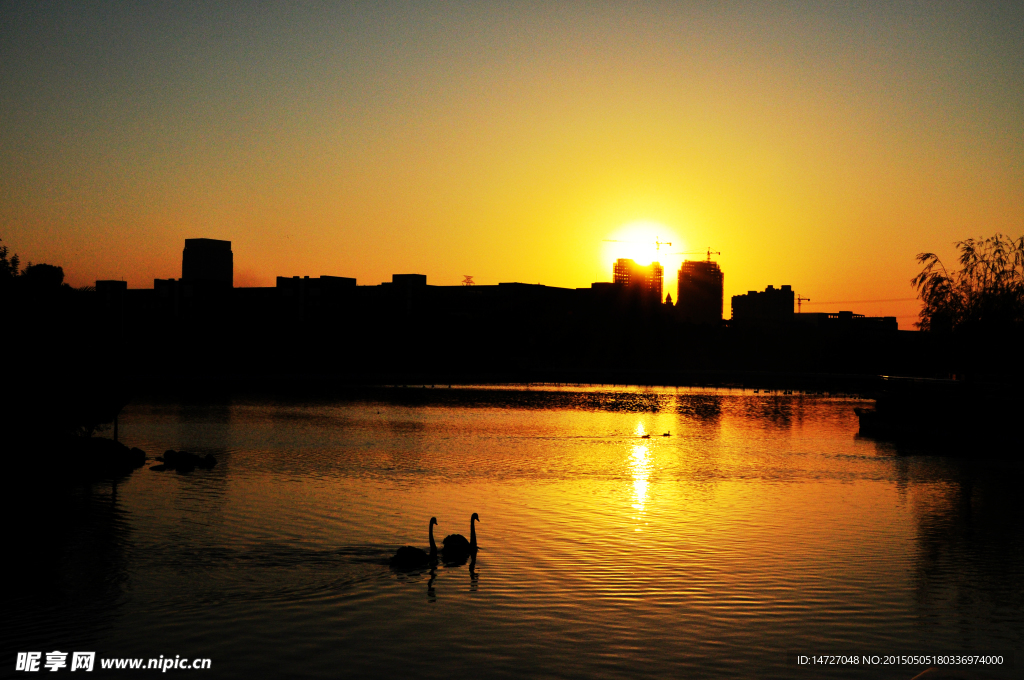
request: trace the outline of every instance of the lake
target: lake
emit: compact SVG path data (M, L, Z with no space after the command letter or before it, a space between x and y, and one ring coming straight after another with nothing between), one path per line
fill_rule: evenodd
M209 658L212 666L199 677L250 678L420 677L773 678L911 678L926 665L884 665L886 655L1003 655L1003 665L972 669L982 677L1020 677L1012 664L1024 638L1024 465L984 450L944 458L857 437L856 399L718 389L521 386L379 389L358 398L291 400L236 398L207 403L153 399L127 406L120 419L120 439L155 456L170 448L214 455L218 465L184 475L141 468L124 480L31 492L20 510L28 525L9 558L23 565L3 629L10 662L20 651L95 651L98 658ZM401 545L427 546L428 520L437 517L436 537L468 532L475 511L480 549L475 563L398 573L387 560ZM856 655L860 663L824 667L797 663L798 655Z

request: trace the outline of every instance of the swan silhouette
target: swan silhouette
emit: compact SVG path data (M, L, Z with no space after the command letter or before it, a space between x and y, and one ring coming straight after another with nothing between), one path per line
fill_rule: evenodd
M389 562L392 567L403 569L417 568L428 565L431 562L436 560L437 554L437 548L433 534L433 526L438 524L435 516L431 517L428 529L430 551L428 553L420 548L412 546L404 546L399 548Z
M465 537L459 534L454 534L444 537L442 544L443 544L442 551L446 561L464 560L470 556L475 556L477 549L477 542L475 528L475 522L481 521L477 513L473 513L471 517L471 525L470 540L467 541Z

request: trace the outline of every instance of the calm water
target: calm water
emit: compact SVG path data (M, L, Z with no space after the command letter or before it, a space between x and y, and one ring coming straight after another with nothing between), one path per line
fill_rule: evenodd
M1019 497L1024 468L1017 462L912 455L857 436L856 401L804 396L769 396L737 391L490 389L400 391L386 401L283 402L239 400L207 406L162 402L131 405L121 417L121 440L155 455L170 447L217 456L217 468L185 475L141 469L115 486L108 482L38 497L68 520L36 530L26 549L41 556L15 590L3 631L11 670L15 651L94 650L101 657L208 657L214 665L203 677L440 677L455 673L487 677L779 677L910 678L924 667L800 669L786 658L791 654L1018 654L1024 645L1024 511ZM438 517L437 537L468 532L471 512L481 515L477 564L396 574L386 560L400 544L427 546L427 520ZM993 677L1021 677L1020 668L985 669Z

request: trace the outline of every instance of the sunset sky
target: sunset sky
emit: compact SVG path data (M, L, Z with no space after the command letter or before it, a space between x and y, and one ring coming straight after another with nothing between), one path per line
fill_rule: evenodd
M726 298L745 291L785 283L813 301L805 310L897 315L907 329L917 308L909 281L917 270L915 254L930 249L952 260L955 239L1024 232L1024 3L866 2L797 3L709 2L652 3L489 2L371 3L1 3L0 8L0 239L25 261L61 264L73 286L122 277L133 287L151 287L153 278L178 277L184 238L209 237L233 241L236 285L272 285L275 275L340 275L373 285L397 273L427 273L429 283L453 285L468 274L484 285L513 280L574 288L609 279L615 256L660 259L672 295L682 252L714 250L725 274ZM673 244L651 253L655 237Z

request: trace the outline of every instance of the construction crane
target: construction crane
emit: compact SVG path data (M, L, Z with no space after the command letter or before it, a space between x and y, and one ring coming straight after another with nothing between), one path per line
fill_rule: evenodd
M801 311L801 306L803 301L810 301L810 298L806 298L799 294L796 297L796 298L798 305L798 313L802 312Z
M679 252L671 253L669 254L678 255L705 254L705 251L689 251L687 252ZM711 251L710 246L706 251L707 261L710 262L710 258L712 254L721 256L721 251Z
M463 286L472 286L476 285L473 279L473 275L464 275L464 278L461 284Z
M660 237L656 237L654 243L656 246L656 250L660 251L660 246L663 245L672 246L672 242L661 242ZM650 242L639 241L621 240L605 239L602 241L607 242L630 243L648 243Z

